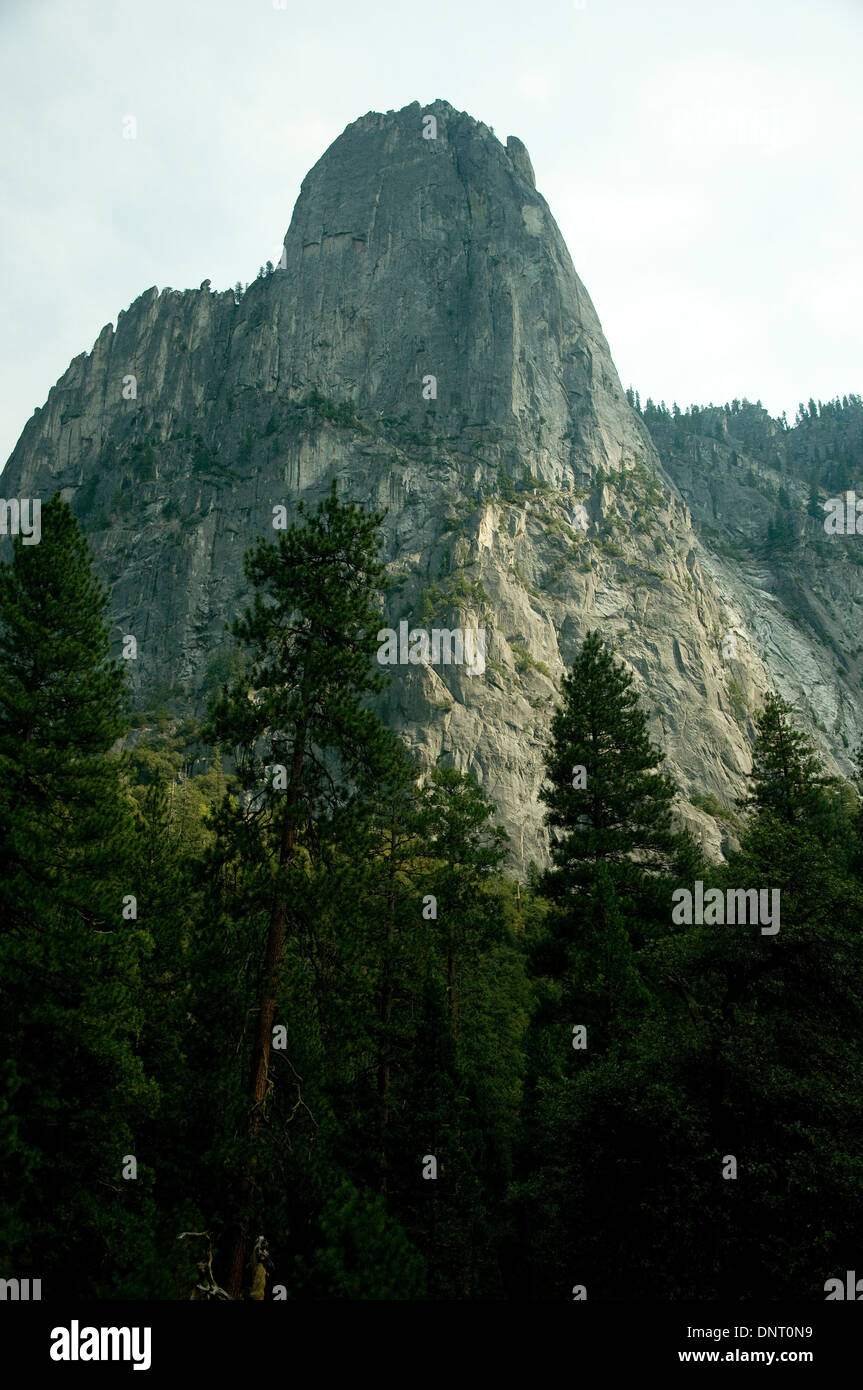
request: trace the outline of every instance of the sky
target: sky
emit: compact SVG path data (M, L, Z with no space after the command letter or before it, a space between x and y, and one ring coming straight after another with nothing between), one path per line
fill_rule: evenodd
M100 331L149 286L228 288L277 258L302 178L331 142L359 115L442 98L491 126L501 140L514 133L527 145L538 181L596 307L624 386L681 405L748 397L793 420L798 402L863 391L863 81L863 0L532 0L425 0L421 3L272 0L0 0L0 258L5 320L0 347L0 461L5 461L29 416L76 355L91 349Z

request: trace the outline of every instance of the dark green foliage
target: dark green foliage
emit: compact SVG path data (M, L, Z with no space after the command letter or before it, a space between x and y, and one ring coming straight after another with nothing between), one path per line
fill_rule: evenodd
M45 508L40 546L16 545L13 563L0 571L0 1148L0 1260L3 1270L82 1297L209 1298L226 1287L250 1297L257 1236L267 1239L266 1298L281 1284L289 1300L562 1300L583 1283L591 1299L822 1298L824 1281L854 1267L863 1215L860 1102L863 1091L863 809L852 786L827 777L778 696L758 716L750 791L733 823L741 843L725 865L710 867L672 821L674 792L626 667L590 632L563 686L546 759L551 866L517 886L505 872L506 838L476 781L450 766L422 771L368 708L382 677L375 659L382 582L377 517L340 501L335 492L246 557L253 603L233 627L238 648L215 653L203 683L213 702L207 729L150 711L128 755L113 752L126 727L123 670L109 659L105 604L72 512L57 500ZM700 880L709 888L779 890L782 929L675 923L671 894ZM318 398L284 414L357 428L352 412ZM681 429L681 412L649 403L644 415ZM746 404L734 403L728 429L755 429ZM121 1178L124 1155L138 1157L137 1180ZM137 918L120 915L128 893L137 896ZM264 1056L260 1099L251 1083ZM722 1177L733 1154L738 1178Z
M748 551L783 571L783 561L798 562L801 548L825 543L823 499L836 496L859 485L859 462L863 452L863 398L854 394L826 402L801 404L792 427L783 416L773 420L759 402L735 400L726 406L690 407L670 413L648 402L643 416L661 456L674 474L694 460L693 483L719 468L729 473L728 484L742 484L760 495L756 498L739 497L740 516L760 519L747 536L736 526L733 537ZM708 470L704 467L702 442L706 437L715 440L716 457ZM732 510L727 501L721 509L727 514Z
M852 1268L852 1249L863 1214L863 1160L859 1157L860 1087L863 1080L860 889L848 872L857 806L826 783L811 749L787 722L788 708L772 696L759 718L749 810L740 850L720 872L691 862L677 880L678 886L765 887L780 892L781 928L776 935L763 935L757 924L670 926L670 914L642 917L642 930L628 950L617 921L622 905L609 897L606 865L589 895L578 938L563 951L549 947L548 919L535 938L533 961L546 972L532 1034L532 1089L526 1114L524 1174L513 1195L528 1259L512 1282L516 1294L562 1300L576 1281L598 1298L731 1299L819 1298L832 1271ZM588 1023L588 1049L569 1053L560 1000L567 1021ZM723 1176L733 1156L738 1176ZM587 893L580 883L574 905Z
M646 718L632 689L633 678L602 644L598 631L587 635L578 659L563 679L563 704L555 713L551 726L552 746L546 758L547 784L539 795L547 808L546 823L561 833L552 848L553 870L548 879L550 893L560 896L592 881L598 862L605 862L615 882L628 877L633 852L638 851L641 870L665 867L676 842L671 829L671 806L674 795L673 783L657 770L664 756L649 740ZM586 788L573 787L578 767L585 769Z
M818 759L807 740L788 723L788 716L793 712L787 702L773 692L768 692L764 709L757 717L758 739L754 753L750 795L741 802L743 807L755 808L762 813L768 812L786 824L795 824L822 811L825 806L823 791L826 781L819 773Z
M31 548L16 539L13 562L0 570L0 1050L6 1061L2 1109L6 1191L15 1194L15 1210L7 1206L0 1241L3 1264L45 1279L47 1287L72 1293L121 1292L129 1278L149 1279L152 1171L141 1138L158 1096L146 1075L137 1045L142 1024L141 970L152 945L144 924L123 916L124 896L142 891L132 868L133 804L125 791L120 762L109 753L124 726L124 673L109 657L105 594L91 573L87 548L70 508L56 497L43 510L41 543ZM121 1173L125 1154L136 1154L141 1162L137 1183L123 1183Z

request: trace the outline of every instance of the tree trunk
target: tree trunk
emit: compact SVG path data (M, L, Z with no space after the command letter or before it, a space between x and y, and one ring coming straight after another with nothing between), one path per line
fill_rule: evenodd
M243 1201L245 1213L235 1232L227 1289L232 1299L241 1299L249 1254L249 1226L254 1198L256 1157L252 1149L264 1118L274 1019L287 924L287 902L278 896L271 911L266 953L251 1068L249 1126L250 1153L243 1182ZM283 868L294 857L295 829L292 813L298 802L302 775L307 731L306 720L297 724L289 785L286 794L286 813L279 853L279 867Z
M387 921L386 934L386 949L379 1003L379 1016L382 1024L378 1053L377 1085L379 1108L379 1159L381 1192L386 1193L388 1189L388 1167L386 1143L390 1116L389 1105L391 1083L392 1021L394 998L392 951L394 937L393 919L396 894L392 882L395 873L396 851L395 835L391 833L390 841L389 872L390 885L386 902Z
M458 1034L458 1009L456 963L456 952L454 936L454 928L450 925L448 940L447 971L447 988L451 1029L454 1039Z
M388 1188L387 1173L388 1167L386 1142L389 1123L389 1100L391 1081L391 1026L393 1002L393 990L389 958L384 966L384 979L381 992L380 1011L382 1034L379 1045L377 1085L379 1108L379 1145L380 1189L385 1194ZM387 932L387 947L391 950L392 938L392 923L389 922Z

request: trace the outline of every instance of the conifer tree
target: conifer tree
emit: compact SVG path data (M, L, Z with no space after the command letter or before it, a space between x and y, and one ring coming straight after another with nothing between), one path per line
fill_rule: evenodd
M428 922L422 918L423 872L418 771L400 741L393 736L382 742L381 755L374 775L360 777L352 801L322 830L319 854L310 866L308 921L317 963L317 1010L327 1062L327 1091L342 1123L341 1151L354 1180L364 1179L386 1194L394 1162L392 1127L399 1108L407 1072L413 1064L417 1006L432 946Z
M847 1235L863 1218L863 1169L857 1139L863 1066L861 998L860 891L847 874L851 820L845 797L829 783L810 744L791 728L788 705L770 696L757 724L748 818L739 847L717 877L724 888L768 894L780 930L765 936L756 922L694 927L660 943L661 974L675 985L677 1009L664 997L663 1037L677 1033L676 1054L661 1065L681 1117L689 1115L693 1146L686 1169L700 1163L705 1174L698 1228L711 1260L699 1269L691 1262L689 1284L711 1297L819 1296L818 1269L844 1268L851 1249ZM715 1181L724 1154L734 1155L747 1174L759 1173L758 1183ZM673 1257L682 1271L696 1231L694 1206L690 1234ZM786 1231L780 1254L775 1245L776 1228ZM655 1195L644 1194L646 1208L655 1205Z
M691 865L694 849L688 837L674 833L670 816L675 787L660 770L664 756L647 735L647 718L632 687L632 676L603 643L598 632L590 632L563 683L563 701L552 719L551 744L545 755L547 781L539 796L547 807L546 822L556 835L551 844L551 865L542 882L554 905L531 944L532 969L538 981L539 1004L530 1044L534 1079L549 1069L556 1074L566 1061L566 1032L576 1023L588 1027L594 1047L608 1042L612 1032L648 1004L650 992L636 957L650 935L668 931L666 879L676 865Z
M671 828L671 809L675 793L672 781L659 771L665 755L650 741L646 716L632 687L634 678L612 655L597 632L589 632L570 672L563 677L563 701L551 721L551 745L545 756L547 781L539 796L547 808L546 822L557 834L551 845L552 870L545 881L552 897L565 897L593 880L597 863L606 862L613 882L624 881L635 856L642 874L667 868L678 843Z
M506 896L500 889L499 878L508 836L494 821L494 808L473 778L452 768L435 768L424 790L423 837L427 871L423 890L434 898L437 916L428 928L437 978L443 983L447 1017L437 1027L448 1036L434 1047L438 1067L420 1086L451 1097L442 1107L449 1119L445 1156L447 1182L436 1200L438 1247L429 1251L429 1285L435 1297L448 1297L499 1296L497 1261L494 1248L500 1222L495 1213L505 1190L522 1074L520 1050L525 1020L517 981L524 976ZM448 1235L440 1240L444 1218ZM418 1051L413 1068L422 1065Z
M31 548L16 537L12 562L0 568L0 1050L8 1060L6 1116L15 1116L12 1151L7 1157L6 1183L17 1192L20 1228L0 1236L7 1255L49 1281L56 1294L130 1289L152 1256L140 1221L150 1222L148 1191L151 1180L144 1137L134 1140L134 1125L151 1113L157 1097L142 1068L135 1043L142 1023L139 963L149 939L137 922L133 901L142 889L131 877L132 805L125 792L121 762L109 752L124 729L124 672L108 655L107 595L92 573L88 549L71 509L57 496L43 509L41 541ZM124 1158L130 1154L140 1163L136 1181L123 1181Z
M130 823L125 804L119 820L120 764L104 756L125 730L125 673L118 662L108 660L107 595L92 573L88 549L71 509L57 497L44 507L42 541L32 548L16 538L13 562L0 568L0 853L0 900L13 919L33 922L46 912L68 906L92 924L119 916L115 865Z
M526 1233L527 1263L542 1297L564 1297L565 1250L579 1249L593 1293L613 1294L625 1229L639 1210L646 1177L632 1125L633 1095L648 1084L636 1038L650 1039L650 1077L656 1070L651 1026L666 990L655 965L655 943L670 931L669 895L675 875L691 872L698 859L690 839L672 828L673 782L660 771L664 756L649 738L646 715L632 687L633 678L602 642L598 632L590 632L563 686L563 701L552 722L552 742L545 756L547 782L541 793L552 834L551 867L542 880L553 906L536 926L530 942L530 965L536 981L536 1006L528 1038L528 1076L515 1207ZM670 1105L669 1087L664 1080L657 1086L662 1112ZM658 1104L638 1101L644 1109L643 1131ZM627 1168L629 1188L621 1191L618 1184ZM605 1247L611 1268L602 1268Z
M671 819L675 784L661 770L664 756L648 736L648 719L632 686L632 675L609 651L597 632L589 632L571 670L563 677L563 700L552 719L552 742L545 754L546 782L539 793L553 837L550 852L552 867L542 880L549 897L573 910L584 893L595 891L599 864L605 862L608 882L621 897L621 910L631 929L641 916L655 912L661 900L661 879L679 862L692 859L692 845L687 835L675 833Z
M335 485L312 514L300 503L299 518L273 542L261 540L246 557L245 573L255 589L252 605L233 627L234 635L247 646L252 661L248 679L237 682L213 707L210 726L212 741L235 753L242 800L227 799L217 819L218 854L227 868L239 853L253 894L247 906L267 924L254 950L260 975L250 1067L248 1126L250 1149L228 1279L230 1296L239 1298L247 1281L251 1217L255 1207L255 1146L267 1111L273 1029L287 935L298 923L290 918L292 897L303 897L308 856L315 853L320 822L338 811L349 799L350 789L380 754L384 732L363 701L382 682L374 664L380 613L375 601L385 573L378 560L380 516L338 501Z
M434 865L429 881L429 890L436 898L448 1005L453 1037L459 1033L459 963L466 953L471 957L491 942L484 926L487 920L480 898L480 886L501 866L508 837L503 829L493 823L494 808L471 777L451 768L434 768L426 792L423 833Z
M821 790L827 783L814 750L806 737L794 728L790 721L792 707L773 691L767 693L764 709L756 716L757 738L754 752L750 792L739 804L760 814L768 813L788 825L798 824L822 806Z

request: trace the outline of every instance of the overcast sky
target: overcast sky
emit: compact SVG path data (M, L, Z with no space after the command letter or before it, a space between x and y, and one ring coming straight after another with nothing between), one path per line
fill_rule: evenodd
M442 98L528 146L536 176L596 306L624 385L681 404L746 396L792 418L799 400L863 391L863 179L863 0L532 0L421 0L388 4L358 0L208 0L0 0L0 251L5 304L0 401L0 460L5 461L27 419L74 357L147 286L196 287L208 276L215 290L253 279L261 263L277 259L301 180L330 142L360 114ZM136 139L123 138L127 116L136 118Z

